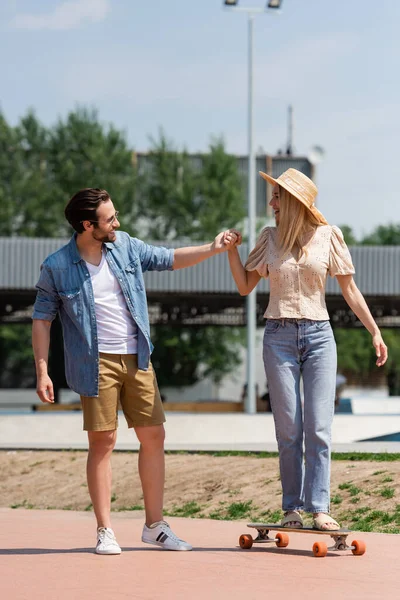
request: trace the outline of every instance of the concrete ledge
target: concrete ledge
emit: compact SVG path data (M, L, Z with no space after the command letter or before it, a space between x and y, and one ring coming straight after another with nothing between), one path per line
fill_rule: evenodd
M175 450L212 450L276 451L275 429L273 417L270 413L251 415L240 413L211 414L203 413L186 413L172 412L167 415L166 428L166 449ZM0 448L5 449L29 448L34 449L87 449L87 435L82 428L82 413L78 411L5 415L0 417ZM336 415L333 424L332 438L333 450L340 451L381 452L400 452L400 442L379 440L362 442L358 440L393 434L400 430L398 419L388 416L374 416ZM120 415L120 423L116 448L122 450L136 450L140 447L133 430L127 428L123 415Z

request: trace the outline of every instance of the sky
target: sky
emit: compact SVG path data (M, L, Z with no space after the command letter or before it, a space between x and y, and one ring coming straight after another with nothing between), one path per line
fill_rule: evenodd
M32 107L44 125L51 125L79 106L97 108L100 119L124 131L131 146L138 151L146 151L161 127L178 148L186 148L192 152L205 152L213 136L223 136L228 152L247 155L247 90L248 30L246 13L226 10L220 0L2 0L0 7L0 108L9 123L14 125ZM316 182L319 188L318 206L331 224L349 224L359 238L381 224L400 223L397 142L400 131L400 45L398 31L400 4L397 0L283 0L281 14L262 13L256 16L254 24L254 146L272 155L287 144L287 107L292 104L294 115L294 148L297 154L307 155L316 144L324 149L324 158L317 167ZM264 7L264 0L240 0L239 6Z

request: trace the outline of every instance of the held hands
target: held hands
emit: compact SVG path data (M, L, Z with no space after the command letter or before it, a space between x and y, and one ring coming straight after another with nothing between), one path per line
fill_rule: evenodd
M384 342L382 338L381 334L379 331L372 336L372 342L375 349L377 358L376 365L379 367L384 365L386 361L388 356L388 352L387 347Z
M218 234L215 239L213 243L213 248L219 252L223 252L227 250L231 250L237 246L241 245L242 241L242 236L240 232L235 229L230 229L225 231Z

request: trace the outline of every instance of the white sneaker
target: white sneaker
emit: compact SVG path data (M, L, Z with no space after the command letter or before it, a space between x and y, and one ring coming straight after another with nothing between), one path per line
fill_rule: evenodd
M166 550L188 551L192 550L192 546L177 537L170 528L167 522L163 521L159 521L148 527L144 524L142 536L142 541L151 544L156 545Z
M95 553L102 555L117 555L121 554L121 549L116 539L113 531L111 528L99 527L97 530L97 544L95 549Z

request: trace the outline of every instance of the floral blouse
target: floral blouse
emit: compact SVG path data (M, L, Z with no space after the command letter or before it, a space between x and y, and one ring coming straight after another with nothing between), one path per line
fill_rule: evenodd
M328 320L329 316L326 308L325 297L325 288L328 272L331 277L338 275L351 275L355 273L350 253L339 228L335 226L325 225L317 227L305 247L305 252L298 262L292 254L287 254L282 258L277 242L277 227L266 227L261 233L254 248L250 254L245 264L246 271L256 271L263 277L270 277L270 301L263 317L276 319L283 318L303 318L313 320Z

